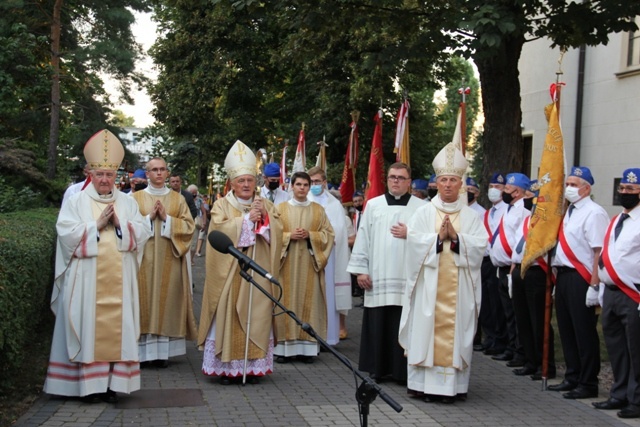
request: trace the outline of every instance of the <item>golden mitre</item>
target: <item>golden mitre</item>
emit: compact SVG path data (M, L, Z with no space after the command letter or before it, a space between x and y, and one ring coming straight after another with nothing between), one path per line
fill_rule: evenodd
M124 149L122 143L113 133L106 129L104 129L93 135L86 143L84 147L84 155L88 165L92 169L117 170L122 162L124 155Z
M225 159L224 166L230 180L242 175L249 175L256 176L256 158L252 150L241 141L237 140L228 153Z
M468 166L468 162L460 150L452 142L443 147L441 150L435 157L432 163L436 176L447 175L454 175L462 178L466 171Z

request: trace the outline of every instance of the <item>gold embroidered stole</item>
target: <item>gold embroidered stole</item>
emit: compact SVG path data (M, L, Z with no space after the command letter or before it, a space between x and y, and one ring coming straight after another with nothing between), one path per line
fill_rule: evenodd
M450 248L450 241L445 241L439 259L436 300L434 322L434 366L452 367L453 363L453 352L455 336L455 321L458 291L458 268L455 264L454 255ZM460 228L459 221L459 212L449 215L449 219L457 233ZM436 233L439 231L446 213L437 209L438 214L435 226Z
M117 249L117 238L113 224L108 224L100 233L100 239L98 243L98 254L96 259L95 320L94 361L116 361L121 360L122 316L123 293L122 256ZM91 205L93 217L97 219L108 204L95 202ZM95 238L95 236L89 236L86 238Z

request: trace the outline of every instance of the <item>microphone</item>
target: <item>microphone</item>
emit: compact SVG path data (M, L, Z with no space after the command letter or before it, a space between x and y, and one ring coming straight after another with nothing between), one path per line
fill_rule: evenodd
M260 275L276 285L280 286L279 282L268 272L240 250L234 246L232 240L224 233L216 230L209 232L208 240L212 247L217 251L224 254L230 254L238 260L243 268L247 266Z

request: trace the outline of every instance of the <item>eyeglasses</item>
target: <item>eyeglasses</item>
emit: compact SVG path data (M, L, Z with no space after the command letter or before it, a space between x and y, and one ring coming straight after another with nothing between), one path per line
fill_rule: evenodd
M167 168L163 167L159 168L153 168L149 170L150 172L157 173L163 173L167 171Z
M619 185L617 189L618 192L622 193L626 192L627 193L636 193L640 192L640 188L628 185L628 186L623 185Z
M403 182L409 179L411 179L410 178L402 176L389 175L387 179L390 181L399 182Z
M312 180L311 183L313 185L319 185L323 184L324 180Z

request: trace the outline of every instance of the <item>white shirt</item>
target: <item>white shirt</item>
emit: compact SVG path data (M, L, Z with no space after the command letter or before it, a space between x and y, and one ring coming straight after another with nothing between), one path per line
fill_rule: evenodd
M520 199L507 208L501 220L502 221L507 242L512 251L515 251L518 241L516 237L518 227L521 226L525 217L530 216L530 211L524 208L524 199ZM509 266L512 262L511 257L503 246L499 231L496 235L499 225L494 232L495 237L491 243L490 255L493 265L499 267Z
M593 248L602 248L605 233L609 222L609 218L605 210L599 205L594 202L588 196L573 204L575 207L570 216L568 210L563 219L563 228L567 243L577 258L591 274L592 273L594 258ZM575 268L563 250L561 245L558 243L555 255L552 261L552 266L561 266Z
M290 193L279 188L273 191L274 197L273 201L274 207L281 203L290 200L292 197ZM272 190L269 190L266 186L262 186L260 193L261 193L260 197L264 198L271 201L270 192L271 194Z
M621 231L617 239L615 237L615 227L620 219L619 215L616 220L616 224L613 224L607 245L609 249L609 256L617 274L624 283L629 285L640 284L640 251L640 205L629 212L630 217L625 220ZM602 282L606 284L615 284L605 268L599 268L599 277Z

